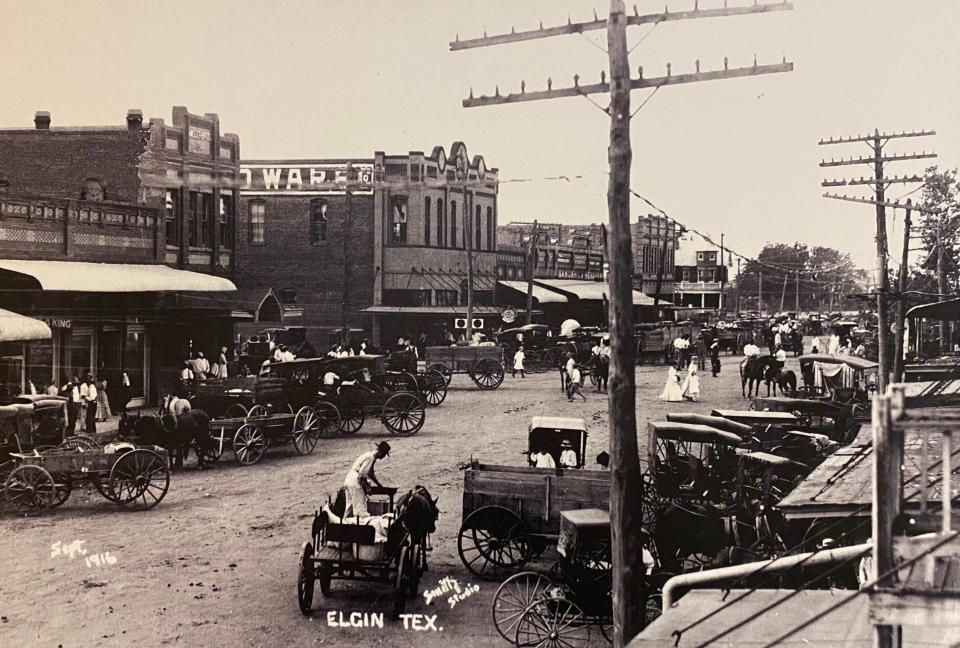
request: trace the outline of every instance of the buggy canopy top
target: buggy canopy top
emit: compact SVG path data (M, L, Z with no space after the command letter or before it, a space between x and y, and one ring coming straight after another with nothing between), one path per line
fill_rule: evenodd
M667 413L667 420L668 422L695 424L698 425L705 425L719 430L736 434L740 436L747 435L752 431L751 427L722 417L704 415L692 413Z
M736 446L742 442L742 438L736 434L719 430L715 428L704 425L682 423L664 422L648 422L648 430L659 439L705 443L712 443L721 445Z
M586 431L586 425L583 419L578 418L566 417L535 416L531 419L529 428L531 431L539 429L568 430Z
M845 364L856 370L864 371L878 368L878 363L873 361L855 356L847 355L834 355L819 353L800 356L799 362L803 363L818 362L825 364Z

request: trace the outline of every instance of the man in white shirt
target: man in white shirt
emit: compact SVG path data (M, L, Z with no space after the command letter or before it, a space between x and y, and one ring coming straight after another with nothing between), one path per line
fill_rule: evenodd
M776 351L774 355L774 360L777 367L778 367L778 371L782 371L785 365L785 362L787 357L786 353L780 345L777 345Z
M542 448L531 455L531 459L534 463L534 467L539 468L556 469L556 464L552 456Z
M80 386L79 391L80 399L85 410L85 434L92 435L96 433L97 390L92 374L87 374L84 383Z
M76 429L76 425L81 405L80 386L79 377L75 376L62 387L61 391L67 399L67 436L74 436Z
M284 362L295 360L295 355L289 350L287 346L281 345L280 350L281 348L281 361Z
M371 481L378 487L382 487L375 474L374 468L377 461L389 455L391 449L389 444L384 441L378 444L375 450L364 453L354 461L344 480L344 485L346 489L347 501L343 516L345 518L350 514L359 517L368 517L368 498L366 490Z
M203 352L199 352L193 362L193 367L194 377L201 380L205 379L210 371L210 365L208 360L204 356Z
M575 360L572 368L569 372L569 383L568 400L572 402L574 398L574 395L578 395L585 401L587 400L581 390L581 379L582 381L581 373Z
M566 468L577 468L578 464L577 454L573 449L572 442L566 439L562 441L561 445L560 466Z
M333 371L327 371L323 377L323 383L325 387L334 387L338 384L340 380L340 376Z
M743 351L745 358L759 357L760 353L760 348L756 345L751 342L744 345Z

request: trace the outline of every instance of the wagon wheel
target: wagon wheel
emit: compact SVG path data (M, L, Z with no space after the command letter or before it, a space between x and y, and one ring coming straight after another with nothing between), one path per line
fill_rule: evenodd
M244 418L262 417L268 415L269 411L267 407L263 405L259 404L254 404L249 410Z
M309 542L305 542L302 547L298 572L297 585L297 592L299 609L304 616L310 616L312 611L312 606L314 594L314 585L315 575L312 562L313 552L313 545Z
M435 363L426 368L428 373L435 371L441 374L444 378L446 384L448 387L451 381L453 373L449 367L442 363Z
M389 372L384 377L384 385L390 392L405 392L418 393L418 389L416 377L409 373L405 372Z
M145 449L136 449L121 455L111 469L107 486L114 501L123 505L132 510L148 510L157 505L165 496L169 487L170 472L166 461L154 451Z
M612 617L608 617L604 616L597 619L597 626L602 636L608 643L612 644L614 639L614 627ZM646 623L648 624L653 620L648 616L645 618L647 619Z
M100 445L91 437L84 435L77 435L66 439L60 444L59 448L66 450L76 450L86 452L95 451L100 449Z
M69 474L53 474L55 490L55 498L51 505L52 508L62 505L68 498L72 490L72 480Z
M335 431L340 429L341 423L341 417L340 412L334 404L324 401L319 401L314 405L313 410L318 420L318 429L317 433L319 437L326 437L331 435Z
M249 414L248 409L240 403L233 403L224 411L224 418L246 418Z
M448 390L448 382L445 376L440 372L436 370L426 372L424 378L428 381L425 385L423 392L427 404L435 407L440 405L445 400Z
M415 599L419 593L420 580L422 568L423 554L423 548L418 544L411 545L409 567L410 565L410 577L408 581L407 594L411 599Z
M414 395L407 393L396 393L389 397L383 406L382 415L382 421L391 433L410 435L416 434L422 428L425 421L425 411L423 403Z
M365 421L365 413L362 407L345 407L340 409L339 432L343 434L353 434L361 429Z
M204 463L217 464L222 454L218 442L211 438L208 442L202 445L198 443L193 446L198 460L198 466Z
M516 629L527 610L540 598L547 589L555 584L551 579L537 572L527 571L513 575L502 583L496 592L493 603L493 617L495 626L500 635L505 639L512 642L516 635Z
M500 506L486 506L470 513L464 520L458 535L458 552L462 562L474 575L484 579L495 580L509 572L522 568L530 557L528 533L522 520L513 510Z
M471 370L470 375L472 379L479 388L485 390L490 390L495 389L501 385L504 379L504 369L502 364L498 361L491 358L486 358L479 361Z
M659 505L659 497L657 486L656 477L651 471L647 471L642 476L641 519L641 527L648 535L653 536L655 530Z
M682 573L695 572L699 572L709 568L713 561L714 557L702 552L695 551L680 557L680 564Z
M236 459L240 464L247 465L251 465L257 463L263 455L266 449L267 441L260 427L255 424L250 423L246 423L237 430L234 436L232 447Z
M579 648L589 646L589 624L586 616L580 607L563 596L559 587L549 592L527 610L517 625L515 644L519 647Z
M312 453L318 441L321 423L320 414L313 408L304 405L297 413L294 419L292 431L294 436L293 441L296 452L301 455Z
M394 618L399 618L404 612L406 604L406 593L409 586L409 547L405 545L400 550L397 563L396 586L393 603L392 614Z
M107 483L101 480L99 475L94 474L89 477L90 481L101 496L114 503L119 503L111 493Z
M7 505L15 510L19 514L29 516L38 514L49 508L53 507L57 497L55 483L53 478L43 467L32 465L24 465L15 469L9 476L4 485L5 498Z

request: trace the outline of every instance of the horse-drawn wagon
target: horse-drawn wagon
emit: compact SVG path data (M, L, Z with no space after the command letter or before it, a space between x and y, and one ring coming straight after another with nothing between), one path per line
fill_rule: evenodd
M392 613L395 618L403 614L407 600L417 598L421 573L426 569L426 551L430 532L434 527L437 511L426 490L418 487L403 497L394 512L394 498L397 488L377 488L370 489L371 507L375 506L384 513L371 519L342 518L328 506L315 514L311 526L311 541L303 544L300 556L297 585L297 597L301 613L308 617L313 611L315 583L319 581L322 595L330 597L332 580L344 580L381 583L394 586Z
M271 406L258 406L248 415L241 417L211 419L209 429L213 446L210 459L217 460L229 446L236 460L240 465L251 465L258 462L269 447L292 443L298 455L312 454L321 437L338 428L339 422L337 411L323 402L310 406L302 406L295 415L287 412L274 413Z
M523 326L505 330L498 333L498 341L503 349L504 358L509 361L515 353L518 347L522 344L524 351L524 366L526 371L532 373L543 373L556 368L560 363L562 351L554 342L553 338L548 335L549 327L543 324L528 324Z
M388 382L384 355L298 360L272 364L267 367L265 377L274 381L283 403L291 404L294 409L308 407L315 409L320 420L336 420L340 433L351 434L360 430L368 416L377 416L392 434L413 435L421 429L425 421L425 406L418 394L412 391L396 391L398 385Z
M474 460L464 471L463 519L458 535L458 553L463 563L472 574L485 579L495 579L522 568L529 561L542 553L551 541L559 537L561 512L585 508L609 508L609 476L607 472L559 468L553 469L480 464Z
M22 395L15 398L13 403L0 406L0 471L11 453L20 453L36 449L40 451L52 449L65 442L66 418L66 399L59 396L40 396ZM94 443L87 437L77 437L76 443Z
M381 382L384 386L393 391L411 391L417 393L425 403L431 406L438 406L445 400L448 389L447 380L444 375L435 369L422 372L418 370L418 361L415 351L393 351L386 360L386 372Z
M4 496L7 507L20 514L34 515L63 504L69 496L75 483L87 480L108 500L132 510L149 510L163 499L169 487L170 475L168 463L157 448L147 447L134 448L122 447L113 452L103 448L84 448L66 446L40 452L10 454L17 466L9 475L4 483Z
M468 374L475 384L482 390L490 390L498 388L503 382L505 375L502 347L493 345L480 345L476 346L438 346L426 347L424 355L428 372L435 370L442 374L449 386L453 374Z

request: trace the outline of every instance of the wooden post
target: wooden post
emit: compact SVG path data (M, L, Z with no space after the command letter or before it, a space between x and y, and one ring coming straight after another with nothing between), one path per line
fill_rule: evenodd
M884 176L881 139L878 130L875 131L872 144L874 152L874 159L876 206L876 232L877 280L879 369L878 376L878 390L881 394L885 391L890 371L889 322L887 293L888 289L887 268L887 245L885 211L883 203L885 199L884 184L882 180Z
M642 483L636 434L634 353L634 323L632 297L633 260L630 225L630 170L632 158L630 139L630 74L628 60L625 5L623 0L611 0L607 28L607 37L610 67L610 125L608 208L609 212L608 249L610 257L609 290L609 315L611 352L609 391L609 429L611 462L610 505L613 572L613 599L614 648L622 648L643 628L646 581L643 562L642 501Z
M758 273L758 290L757 295L758 299L757 310L761 316L763 312L762 297L763 274L761 269Z
M898 277L898 297L895 330L893 368L893 381L898 383L903 381L904 373L904 347L905 315L907 308L907 301L905 293L907 285L907 275L911 226L911 210L912 200L908 198L904 223L903 246L900 267Z
M741 313L740 300L741 267L741 259L739 256L737 259L737 273L736 296L736 317L739 318Z
M799 287L800 283L800 273L798 269L795 274L795 278L796 282L795 287L795 312L799 315L800 307L800 291Z
M874 578L891 570L895 565L893 546L893 535L894 523L899 513L901 490L900 452L902 435L898 433L899 427L893 425L891 418L891 393L886 391L874 398L872 423L875 458L873 470L873 500L872 523ZM876 625L873 644L877 648L896 648L898 632L895 627L887 625ZM896 580L895 573L877 585L882 588L891 586Z
M533 295L533 283L535 271L537 263L537 253L538 221L535 220L528 247L527 264L528 279L526 306L527 311L526 316L526 324L532 324Z

